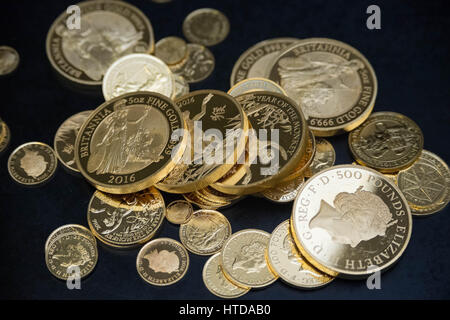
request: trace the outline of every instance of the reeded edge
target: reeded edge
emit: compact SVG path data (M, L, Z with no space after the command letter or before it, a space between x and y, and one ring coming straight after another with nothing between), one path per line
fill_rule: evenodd
M338 40L327 38L314 37L310 38L300 39L294 44L281 51L277 58L271 64L267 69L270 73L280 57L298 46L304 45L310 42L320 42L331 43L343 47L359 57L365 64L370 74L373 75L373 89L372 98L368 105L367 109L362 114L351 121L342 125L325 128L310 126L310 128L315 135L319 137L329 137L351 131L363 123L371 114L375 104L378 90L378 83L375 71L368 60L359 50L348 44Z
M180 101L196 95L212 93L213 94L230 99L232 103L234 103L242 119L241 131L246 134L242 134L232 154L227 157L224 164L217 165L217 167L209 174L198 180L187 183L179 184L169 184L163 183L164 178L156 184L157 188L163 191L171 193L187 193L202 189L216 182L227 172L233 167L236 159L239 159L239 157L245 149L246 146L249 126L249 121L242 107L235 99L235 98L222 91L216 90L202 89L204 90L197 90L189 93L176 100L175 101L175 106ZM189 134L187 131L185 134Z
M221 253L217 252L208 259L205 263L203 268L202 275L203 281L205 285L209 292L218 297L226 299L231 299L240 297L246 294L250 291L250 288L243 288L236 285L230 281L224 276L226 280L227 280L233 285L242 290L239 294L231 295L226 296L218 293L209 286L207 281L204 279L207 279L206 271L207 271L209 264L211 264L213 260L217 258L219 260L218 262L221 268L222 273L223 275L223 268L220 264L220 257Z
M379 172L373 169L357 165L351 165L346 164L342 165L337 165L326 169L317 173L307 180L299 191L292 208L291 221L290 225L291 227L291 234L301 254L315 267L321 271L333 277L340 277L348 279L362 279L367 277L374 272L353 272L346 270L340 270L337 268L324 266L315 260L309 252L302 245L301 241L297 237L296 230L296 223L294 216L299 198L299 196L313 178L326 172L339 168L356 168L369 171L375 175L385 180L396 190L399 195L401 200L406 204L405 208L409 217L409 228L407 236L403 246L398 252L395 258L390 261L382 267L377 266L379 270L383 271L386 270L398 261L408 246L412 232L412 215L408 203L403 194L396 184Z
M370 117L384 116L388 116L390 115L394 117L405 119L409 121L415 125L420 132L422 136L422 140L420 146L421 151L411 160L407 163L403 165L389 168L382 168L375 165L370 164L360 158L358 154L354 148L352 142L356 139L355 135L357 135L355 131L349 133L348 138L348 145L353 157L358 164L362 166L371 168L375 169L379 172L384 173L396 173L400 171L408 168L415 162L419 159L424 145L424 137L422 131L415 121L408 117L400 113L389 111L378 111L370 115ZM361 126L361 130L370 123L368 118Z
M55 175L57 167L58 167L58 158L57 158L55 150L53 150L53 148L46 144L41 142L33 141L31 142L25 143L19 146L11 152L10 156L8 158L7 162L8 172L10 176L13 180L21 185L30 186L34 186L43 184L49 180ZM54 168L45 179L37 182L31 183L24 183L16 179L13 175L10 168L11 167L12 157L21 149L27 146L34 144L35 144L43 146L48 148L51 150L55 160L55 166Z
M232 96L234 96L232 94L233 90L235 90L240 86L248 82L255 81L264 81L269 83L280 90L283 95L287 96L287 95L285 91L280 85L273 81L267 78L259 77L254 77L250 78L247 78L233 85L226 93ZM252 90L242 93L243 94L255 92L266 91L267 93L267 90L259 89L252 89ZM275 92L278 93L280 92Z
M278 278L270 269L266 261L266 263L268 270L272 275L273 279L263 284L259 285L250 285L238 280L231 276L231 275L226 269L223 263L223 259L226 247L231 240L239 235L243 233L252 232L256 232L264 235L268 237L268 240L270 240L270 236L271 234L263 230L250 228L247 228L230 235L230 236L224 244L221 251L220 263L225 277L231 282L236 285L243 288L250 288L254 289L263 288L268 286L275 282Z
M167 220L168 221L173 224L178 225L182 225L180 224L186 223L191 219L194 212L193 206L192 205L190 201L179 199L179 200L175 200L169 203L165 208L165 216ZM169 219L168 208L172 205L176 204L177 203L183 203L188 205L191 211L189 215L185 221L181 222L176 221Z
M232 236L232 229L231 225L229 221L223 214L218 211L211 209L200 209L193 212L189 221L185 223L180 225L179 232L179 237L181 242L186 249L192 253L198 255L204 256L208 256L213 255L220 252L229 238ZM195 219L196 215L201 213L212 213L224 219L226 222L227 227L229 231L229 235L228 237L223 243L222 247L219 248L213 251L205 251L205 252L197 250L196 249L191 247L184 242L185 238L183 235L182 237L183 231L192 220Z
M267 39L259 42L255 44L243 52L235 63L233 67L232 72L230 78L230 87L233 87L237 82L234 81L237 71L242 63L243 60L253 51L258 48L267 44L268 44L279 41L288 41L292 40L294 42L301 40L297 38L284 37L280 37L282 38L277 38Z
M8 46L0 46L0 50L3 50L1 49L12 51L13 53L17 58L17 59L16 63L15 63L13 68L9 72L2 74L0 74L0 77L4 77L10 75L15 71L16 71L20 63L20 56L18 52L15 48Z
M184 134L180 141L180 145L175 156L171 155L171 159L156 172L148 176L147 178L137 182L129 184L117 185L112 185L99 182L89 177L82 167L79 159L78 148L82 134L85 129L88 122L101 110L105 108L105 106L124 98L130 96L137 94L147 94L158 98L164 101L172 104L180 119L181 129L185 129L185 123L182 115L178 107L174 104L170 98L156 92L144 91L126 93L103 103L93 111L79 130L75 144L75 160L80 172L87 181L99 190L107 193L118 194L124 194L137 192L145 189L149 187L154 186L157 182L162 180L172 170L182 157L186 146L186 137L188 133L187 130L183 130ZM164 190L158 187L159 190Z
M102 191L96 190L93 194L89 202L87 210L87 219L89 228L92 233L98 240L107 245L111 247L118 248L130 248L137 247L146 243L151 240L160 229L163 223L166 216L166 208L164 199L162 195L159 190L153 187L149 187L148 189L155 189L160 198L162 202L163 211L161 219L159 223L152 232L142 239L128 243L124 244L117 241L110 240L105 238L98 233L93 226L90 218L91 216L90 211L92 203L97 194Z
M164 287L175 284L176 283L183 279L187 272L189 268L190 262L189 254L185 247L179 242L173 239L165 237L161 238L159 238L152 240L143 246L140 250L137 256L136 261L136 268L137 272L141 279L142 279L146 282L154 286L163 287ZM169 283L159 284L152 282L151 282L142 276L139 271L139 260L142 259L142 252L148 247L152 244L156 242L160 242L163 241L168 241L176 244L180 246L181 249L185 251L186 257L186 267L184 271L180 276L179 278L174 281Z
M69 14L64 11L54 20L50 27L46 37L46 55L52 66L55 71L66 80L72 81L78 84L86 85L90 87L100 86L104 77L99 81L90 81L80 80L73 77L64 73L56 66L55 61L51 58L50 49L50 34L54 29L56 25L57 21L63 21L63 17ZM150 54L154 51L155 41L154 33L153 28L150 21L146 15L140 9L133 5L129 3L124 1L119 2L123 6L134 9L136 12L140 13L141 17L149 31L149 41L150 39L148 54ZM94 2L86 0L81 2L76 3L75 5L81 8L84 3L88 4ZM109 0L94 0L100 2L109 3Z

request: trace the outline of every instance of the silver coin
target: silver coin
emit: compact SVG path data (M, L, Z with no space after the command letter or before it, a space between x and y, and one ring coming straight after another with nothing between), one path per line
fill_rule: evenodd
M203 8L191 12L185 19L183 23L183 32L185 36L190 42L200 44L206 46L213 46L223 41L228 36L230 29L229 19L221 12L215 9L207 8Z
M15 49L8 46L0 46L0 76L6 75L11 73L18 67L20 59L18 52Z

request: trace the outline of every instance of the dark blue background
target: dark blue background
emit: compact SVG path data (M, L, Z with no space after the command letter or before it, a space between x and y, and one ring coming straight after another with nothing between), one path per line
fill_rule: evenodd
M12 138L9 149L0 156L0 298L56 299L214 299L202 283L202 269L207 258L190 254L191 263L186 277L175 285L163 288L152 287L141 280L136 271L135 262L138 250L120 251L100 247L98 265L90 277L82 281L82 290L68 290L64 283L54 278L47 270L44 259L44 243L51 231L64 224L75 223L86 225L87 206L94 189L81 178L70 175L60 166L54 179L44 186L31 189L14 184L8 175L6 166L9 153L20 144L31 141L41 141L51 145L58 126L68 117L83 110L93 109L102 103L102 98L81 95L62 87L54 77L45 52L46 34L53 20L70 5L72 1L22 1L3 1L0 7L0 44L14 47L20 53L21 61L17 72L9 78L0 79L0 115L11 128ZM167 4L155 4L149 0L131 1L150 18L157 39L171 35L182 36L181 28L184 17L192 10L203 7L212 7L223 11L231 21L231 32L224 42L211 48L216 58L216 70L207 80L191 86L191 90L209 88L227 91L232 67L241 53L258 41L276 37L330 37L346 42L360 50L374 66L378 80L378 94L374 111L390 110L402 113L414 119L422 129L425 139L425 147L450 162L449 139L450 112L449 69L450 48L449 41L450 22L448 11L441 1L412 2L408 1L257 1L235 0L211 1L175 0ZM369 291L363 281L346 281L338 279L323 289L305 292L288 286L279 281L267 288L250 292L242 299L369 299L450 298L450 207L438 214L422 219L414 218L412 238L404 255L397 265L382 276L382 289ZM249 197L233 207L222 211L230 220L234 232L246 228L259 228L270 232L291 214L291 204L277 205L262 199ZM366 28L366 7L371 4L379 4L382 14L382 29L371 31ZM337 153L337 164L352 163L347 144L347 135L331 138ZM159 235L179 239L178 227L165 222ZM178 197L164 194L167 203Z

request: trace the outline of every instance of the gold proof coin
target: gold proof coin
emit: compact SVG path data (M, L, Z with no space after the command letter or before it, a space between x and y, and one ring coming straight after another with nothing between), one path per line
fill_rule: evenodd
M169 222L176 224L182 224L188 222L191 217L194 210L190 202L183 200L177 200L170 203L169 204L166 209L166 217Z

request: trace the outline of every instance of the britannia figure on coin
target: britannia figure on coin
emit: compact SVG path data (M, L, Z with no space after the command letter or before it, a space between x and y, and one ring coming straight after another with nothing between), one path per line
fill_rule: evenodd
M264 253L267 247L262 243L257 241L250 244L246 245L242 247L239 255L235 259L232 265L232 270L242 270L247 273L257 273L262 269L267 268Z

